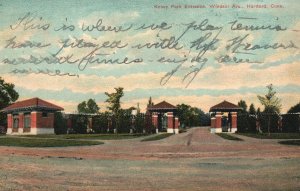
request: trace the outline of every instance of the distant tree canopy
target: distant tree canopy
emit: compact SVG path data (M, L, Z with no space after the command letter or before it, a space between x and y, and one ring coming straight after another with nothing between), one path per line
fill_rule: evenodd
M272 84L271 84L267 86L268 91L266 95L264 96L257 95L259 96L257 96L259 100L264 107L264 112L269 113L280 113L281 107L281 100L277 97L276 96L276 91L274 91L273 86Z
M98 105L97 104L94 99L90 99L86 102L87 101L84 101L79 104L78 103L77 109L79 113L99 113L99 109L100 109Z
M261 111L259 107L258 107L256 111L256 112L258 115L261 114Z
M0 76L0 109L2 109L6 107L10 104L14 102L19 98L19 94L18 93L15 89L15 85L14 84L5 82L4 79L3 80Z
M238 106L242 108L242 112L245 113L247 112L247 106L246 101L242 100L241 99L238 103Z
M118 115L121 108L121 104L120 99L124 96L123 89L125 88L119 87L118 88L114 88L116 92L112 93L105 92L105 95L109 96L108 97L106 101L108 103L109 103L108 109L111 110L114 115Z
M256 111L253 103L252 102L249 108L249 114L253 114L252 115L256 114Z
M151 96L148 101L147 108L151 107L155 104L152 102L152 100Z
M271 117L270 113L275 113L279 114L280 113L281 105L281 100L277 97L276 96L276 91L273 90L273 85L271 84L267 86L268 91L266 95L264 96L257 95L259 96L257 96L262 105L266 108L264 108L264 113L270 114L268 116L268 134L270 135Z
M194 107L189 106L191 105L183 104L179 104L181 105L177 105L177 109L179 120L181 124L182 125L191 127L192 126L198 126L209 125L210 121L210 117L209 115L204 113L201 109Z
M300 112L300 101L299 103L291 107L288 111L288 113L296 113Z
M15 85L14 84L5 82L4 79L3 80L0 76L0 110L6 107L14 102L19 98L19 94L18 93L15 89ZM3 127L6 123L6 114L1 112L0 115L0 125L3 125Z
M133 110L137 110L137 108L133 106L132 106L127 109L120 109L121 113L129 115L131 115Z

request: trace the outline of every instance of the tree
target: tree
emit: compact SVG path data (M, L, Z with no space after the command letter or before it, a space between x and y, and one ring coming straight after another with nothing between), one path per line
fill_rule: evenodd
M300 101L299 103L291 107L288 111L288 113L296 113L300 112Z
M87 101L84 101L78 104L77 109L79 113L99 113L99 109L100 109L98 105L97 104L94 99L90 99L86 102Z
M254 115L256 114L256 111L253 103L252 102L249 108L249 114Z
M67 126L66 119L64 118L62 113L60 112L55 112L54 117L54 128L55 134L66 134L67 132Z
M121 104L120 100L123 95L124 97L123 89L125 88L119 87L118 88L114 88L116 92L115 93L111 93L105 92L105 96L106 95L108 96L108 100L107 98L106 102L109 103L108 109L112 111L113 114L117 116L121 108Z
M190 127L192 126L209 125L210 121L210 116L209 116L206 114L200 109L195 107L191 107L190 105L184 104L179 104L181 105L177 105L177 111L180 123Z
M1 110L14 102L19 98L19 94L18 93L15 89L15 85L14 84L5 82L4 79L3 80L0 76L0 110ZM5 125L6 123L6 114L2 113L0 113L0 125Z
M191 106L184 104L179 104L181 105L177 105L177 108L179 120L181 125L188 126L190 127L191 125L189 118L190 119L192 115L191 108Z
M247 113L247 105L245 101L244 100L240 100L238 103L238 106L242 108L242 112L245 113Z
M99 109L100 109L98 105L97 104L94 99L89 99L87 102L87 106L89 114L90 113L99 113Z
M259 95L257 96L259 100L264 107L264 112L267 113L268 117L268 133L270 136L270 131L271 115L269 114L274 113L280 114L281 104L281 100L277 97L276 96L276 91L273 90L273 85L271 84L267 86L268 92L265 96L261 96Z
M261 114L261 111L259 106L256 111L256 114L259 115Z
M271 84L267 86L268 92L265 96L261 96L259 95L257 96L262 105L265 107L264 110L264 112L269 113L280 113L281 107L281 100L277 97L276 96L276 91L273 90L273 85Z
M78 113L88 113L87 110L87 106L86 101L82 101L84 102L79 103L77 107L77 109Z
M136 107L137 113L138 114L140 114L140 107L138 102L137 104L137 109Z
M5 82L4 79L3 80L0 76L0 109L2 109L6 107L17 100L19 98L19 94L18 93L15 89L15 85L14 84Z
M152 102L152 100L151 95L150 97L147 105L147 108L149 108L155 104Z
M122 111L122 113L124 113L128 115L131 115L132 113L132 111L137 110L137 108L133 106L132 106L127 109L121 109Z
M112 111L116 119L116 129L119 129L120 123L119 115L121 111L121 104L120 100L123 95L124 97L123 89L125 88L119 87L118 88L114 88L116 92L115 93L111 93L105 92L105 96L106 94L108 97L106 101L110 105L107 108Z

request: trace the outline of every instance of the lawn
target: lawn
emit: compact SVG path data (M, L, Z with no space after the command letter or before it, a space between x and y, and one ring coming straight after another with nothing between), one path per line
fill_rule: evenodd
M113 140L128 139L137 138L142 136L146 136L146 134L73 134L55 135L49 135L51 134L45 135L22 135L22 137L26 137L43 138L47 138L66 139L87 139L106 140Z
M81 146L96 145L103 144L103 142L95 141L90 141L72 140L56 139L36 138L29 138L19 137L1 137L0 140L0 146L8 146L27 147L58 147L77 146Z
M300 146L300 140L288 140L286 141L279 141L280 144L289 145L293 145Z
M174 134L166 133L162 133L164 134L159 134L154 136L148 137L141 140L142 142L147 141L154 141L163 139L168 137Z
M254 138L263 139L300 139L300 133L271 133L270 137L267 133L260 134L254 133L238 133L241 135L250 137Z
M217 133L215 134L223 138L224 139L236 141L243 141L243 140L239 138L226 133Z

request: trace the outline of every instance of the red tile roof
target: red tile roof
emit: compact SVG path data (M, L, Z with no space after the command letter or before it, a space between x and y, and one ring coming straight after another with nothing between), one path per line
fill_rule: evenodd
M221 111L219 112L226 111L224 112L229 111L237 111L242 109L238 106L234 104L227 101L224 101L210 108L210 112L213 111Z
M176 106L173 105L165 101L163 101L159 103L150 107L151 108L147 108L151 111L152 110L162 110L160 109L165 110L169 110L167 109L172 110L177 109Z
M59 111L60 110L64 110L63 108L56 105L48 102L39 98L31 98L33 99L29 99L21 101L16 102L7 107L2 110L4 111L8 111L24 109L28 108L32 108L36 109L37 108L41 108L46 109Z

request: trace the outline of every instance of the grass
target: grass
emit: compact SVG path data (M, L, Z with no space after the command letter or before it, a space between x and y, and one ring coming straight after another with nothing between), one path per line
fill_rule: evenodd
M26 137L43 138L47 138L66 139L87 139L104 140L114 140L127 139L138 138L136 137L147 136L144 134L74 134L56 135L48 135L42 134L44 135L22 135L22 137Z
M218 133L216 134L224 139L236 141L242 141L244 140L239 138L226 133Z
M31 138L13 137L2 137L4 138L0 138L0 146L8 146L27 147L58 147L77 146L83 146L96 145L103 144L103 142L93 141L87 141L73 140L55 139L35 138Z
M300 140L287 140L285 141L279 141L278 143L286 145L293 145L300 146Z
M268 133L259 134L255 133L240 133L238 134L254 138L263 139L300 139L300 133L271 133L269 137Z
M163 139L168 137L174 134L166 133L162 133L164 134L160 134L146 138L145 138L141 140L142 142L147 141L154 141Z

